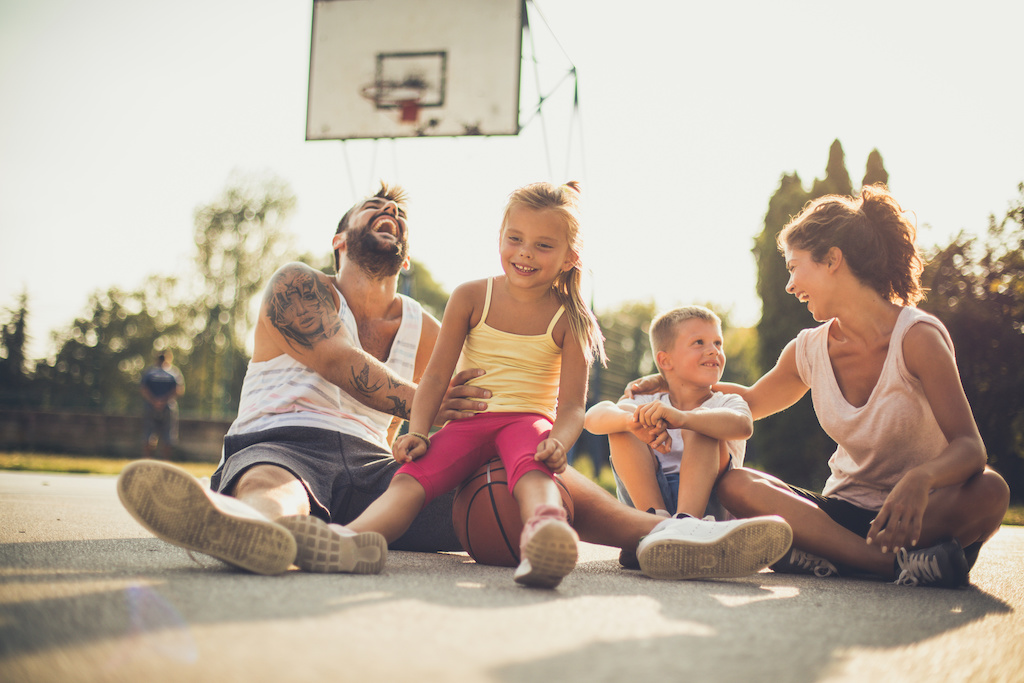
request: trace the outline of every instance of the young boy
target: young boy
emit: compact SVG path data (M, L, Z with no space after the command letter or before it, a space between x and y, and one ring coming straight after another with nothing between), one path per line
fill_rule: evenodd
M726 360L719 316L703 306L688 306L669 311L657 317L651 324L650 339L656 363L669 391L620 399L618 403L604 401L593 406L586 413L585 428L593 434L608 434L613 465L620 501L666 518L681 513L700 519L709 514L719 519L729 516L712 495L717 478L728 469L742 466L746 442L752 432L752 417L746 402L739 396L712 391L712 386L721 380ZM647 428L657 425L659 421L665 421L671 441L655 450L646 443Z

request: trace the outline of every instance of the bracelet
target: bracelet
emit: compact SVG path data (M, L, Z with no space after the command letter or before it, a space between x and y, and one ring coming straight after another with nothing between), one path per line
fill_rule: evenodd
M430 437L426 435L416 432L409 431L407 435L420 439L426 446L428 450L431 445Z

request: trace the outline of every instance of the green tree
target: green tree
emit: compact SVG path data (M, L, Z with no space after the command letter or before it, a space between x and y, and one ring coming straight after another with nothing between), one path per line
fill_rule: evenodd
M260 293L274 270L288 260L291 249L291 236L283 228L297 201L288 185L279 178L233 176L221 196L209 204L199 207L195 213L196 264L201 283L201 291L192 302L189 324L195 329L194 343L189 357L190 389L188 393L195 409L204 415L220 417L232 415L237 409L241 385L248 358L245 346L248 334L253 328L257 306L254 300Z
M9 320L0 327L0 406L17 407L23 406L30 402L28 394L30 387L30 377L27 365L26 350L27 341L28 295L24 291L19 295L17 309L4 311L10 316Z
M142 370L152 359L155 350L177 346L187 349L189 343L174 304L177 280L153 275L138 291L126 292L116 288L91 294L86 315L77 319L65 330L53 334L57 351L54 358L37 362L33 381L40 406L47 409L78 410L114 413L134 413L139 411L138 384Z
M866 165L866 171L862 181L862 187L877 184L888 185L888 174L884 167L882 157L877 149L873 149L868 157Z
M959 234L951 244L932 253L923 276L923 283L930 292L920 307L939 317L947 327L955 345L958 365L967 396L988 451L990 464L1007 479L1014 500L1024 500L1024 367L1020 360L1024 357L1024 186L1022 182L1015 202L1000 222L991 216L987 233L980 238Z
M837 139L831 145L824 178L814 180L810 193L805 191L797 174L783 175L778 189L770 200L763 230L756 238L753 250L758 268L757 290L762 302L762 316L757 326L758 361L763 372L773 367L783 348L801 330L817 324L807 311L806 307L785 291L789 276L777 246L777 236L784 226L810 200L826 194L852 194L852 188L841 144ZM809 394L787 410L757 422L749 446L749 462L793 483L812 488L820 488L827 476L827 457L836 447L818 424ZM879 177L884 173L880 155L875 151L866 176Z
M436 281L430 272L422 263L412 259L410 270L400 272L398 287L400 292L416 300L433 315L440 320L450 294Z

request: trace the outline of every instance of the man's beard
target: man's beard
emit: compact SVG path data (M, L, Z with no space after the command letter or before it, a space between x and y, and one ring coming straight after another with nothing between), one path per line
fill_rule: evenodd
M372 230L366 229L357 235L350 234L346 240L348 258L371 277L378 279L392 277L399 273L406 259L408 251L408 242L400 239L394 243L388 243L380 242Z

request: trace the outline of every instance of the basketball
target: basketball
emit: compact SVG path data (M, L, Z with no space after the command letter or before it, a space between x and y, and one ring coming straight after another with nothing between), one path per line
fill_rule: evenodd
M518 504L508 489L506 471L500 459L496 457L483 465L458 487L453 504L452 520L456 535L465 551L478 563L497 566L516 567L520 563L519 542L523 527ZM555 480L559 488L570 525L573 521L574 511L573 501L561 478L556 475Z

